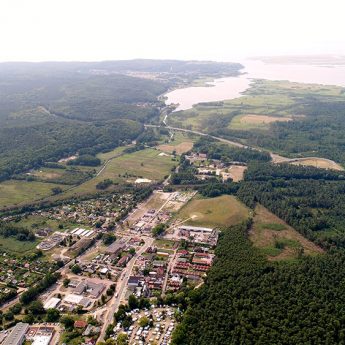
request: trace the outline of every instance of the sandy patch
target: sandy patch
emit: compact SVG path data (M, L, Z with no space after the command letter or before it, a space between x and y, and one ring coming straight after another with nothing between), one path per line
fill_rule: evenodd
M297 165L301 165L312 166L320 168L328 169L339 170L341 171L345 169L338 164L336 162L325 159L319 158L307 158L305 159L301 159L292 163L292 164Z

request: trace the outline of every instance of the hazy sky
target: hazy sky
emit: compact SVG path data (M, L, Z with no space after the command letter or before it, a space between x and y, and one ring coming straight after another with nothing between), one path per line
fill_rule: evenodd
M308 54L345 54L345 0L317 0L177 0L0 0L0 61L24 60L29 61L58 60L98 60L140 58L163 58L233 60L243 57L259 55Z

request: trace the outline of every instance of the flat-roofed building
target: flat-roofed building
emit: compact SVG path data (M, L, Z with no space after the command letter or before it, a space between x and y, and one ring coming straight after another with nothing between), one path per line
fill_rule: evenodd
M5 340L3 344L4 345L22 345L25 339L25 335L29 327L29 324L20 322L18 323L17 323L11 332Z
M59 298L53 297L51 298L45 302L44 307L45 310L53 308L56 308L59 304L61 301L61 299Z
M110 245L110 246L106 248L106 253L109 254L114 254L116 255L120 253L125 247L125 243L120 240L121 241L116 241Z
M179 230L189 231L196 232L206 232L211 233L213 230L213 228L201 227L191 226L183 225L178 227Z

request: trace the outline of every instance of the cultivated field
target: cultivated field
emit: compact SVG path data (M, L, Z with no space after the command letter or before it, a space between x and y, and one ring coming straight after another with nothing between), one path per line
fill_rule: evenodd
M248 114L246 115L240 115L236 116L233 118L229 127L233 129L240 129L261 128L265 128L269 127L270 124L276 122L287 122L292 120L292 118L290 117L282 117L265 115L253 114Z
M273 261L297 258L302 255L315 255L323 252L323 250L310 241L305 238L294 229L288 225L282 220L270 212L262 206L258 205L255 210L254 223L250 233L250 239L253 243L255 247L259 248L268 258L269 260Z
M216 198L202 198L198 196L193 199L184 206L177 214L175 218L186 223L187 224L195 226L200 226L221 227L234 225L248 218L249 214L249 210L233 196L224 195Z

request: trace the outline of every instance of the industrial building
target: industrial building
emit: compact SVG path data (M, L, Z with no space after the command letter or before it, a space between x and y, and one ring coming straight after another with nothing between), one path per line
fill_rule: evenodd
M17 323L11 332L7 337L4 342L3 345L22 345L25 339L25 335L29 327L29 324L20 322L18 323Z
M45 302L44 307L45 310L55 308L58 306L61 301L61 299L59 298L53 297L51 298Z
M204 232L211 233L213 230L213 228L201 227L191 226L183 225L178 227L179 230L189 231L196 232Z

